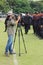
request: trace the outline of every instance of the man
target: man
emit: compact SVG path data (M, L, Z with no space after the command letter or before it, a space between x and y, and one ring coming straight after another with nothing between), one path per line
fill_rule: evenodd
M42 39L43 37L43 13L40 13L39 25L40 35Z
M25 30L25 34L27 34L29 29L30 29L30 15L29 17L28 12L26 12L26 15L24 17L24 22Z
M15 33L16 24L13 13L12 11L9 11L7 15L9 16L8 20L7 21L7 31L8 39L7 44L5 50L5 55L8 56L9 56L9 52L11 54L15 54L13 51L13 47L12 46L13 42L13 38Z

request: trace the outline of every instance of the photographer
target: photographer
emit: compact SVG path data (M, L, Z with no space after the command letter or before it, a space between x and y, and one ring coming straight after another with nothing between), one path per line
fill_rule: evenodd
M7 22L6 26L7 24L7 29L8 39L5 51L5 55L8 56L9 56L9 52L11 54L15 54L13 51L12 45L13 43L13 37L15 33L16 27L16 23L17 25L19 18L16 22L15 16L14 16L12 11L9 11L7 16L8 16L6 19L6 24Z

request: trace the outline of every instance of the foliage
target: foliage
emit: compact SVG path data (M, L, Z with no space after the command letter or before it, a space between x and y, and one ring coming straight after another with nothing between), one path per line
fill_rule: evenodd
M43 6L42 2L38 1L40 2L33 2L33 0L30 4L31 8L35 11L41 12L43 8Z
M24 12L28 12L32 13L36 11L40 11L39 12L43 11L43 1L40 1L36 2L38 1L33 2L35 1L25 0L0 0L0 11L6 13L7 12L11 9L13 9L13 11L17 13Z

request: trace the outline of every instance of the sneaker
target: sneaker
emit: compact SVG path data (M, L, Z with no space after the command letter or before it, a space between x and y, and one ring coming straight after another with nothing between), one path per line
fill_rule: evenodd
M8 58L9 56L8 52L5 52L5 54Z

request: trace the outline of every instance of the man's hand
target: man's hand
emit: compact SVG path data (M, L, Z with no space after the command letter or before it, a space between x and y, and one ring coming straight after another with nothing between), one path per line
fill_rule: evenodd
M21 18L19 14L18 19L16 22L18 25L18 23Z

